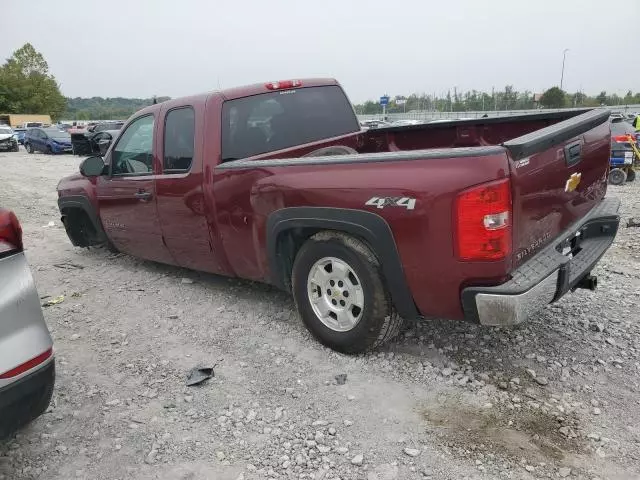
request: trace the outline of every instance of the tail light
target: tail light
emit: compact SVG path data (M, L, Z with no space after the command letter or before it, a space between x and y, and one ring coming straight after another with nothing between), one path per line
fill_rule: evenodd
M509 179L505 179L476 186L460 193L457 198L456 205L457 239L457 255L462 260L469 261L500 260L506 257L511 253L512 243L512 232L511 221L512 209L510 183Z
M23 251L22 234L22 230L17 218L14 213L8 210L0 209L0 255L15 252Z
M302 82L299 80L287 80L283 81L272 82L265 84L265 87L270 90L275 90L288 89L302 86Z
M8 379L22 374L43 363L53 355L53 349L49 347L49 349L24 363L10 370L0 374L0 379Z

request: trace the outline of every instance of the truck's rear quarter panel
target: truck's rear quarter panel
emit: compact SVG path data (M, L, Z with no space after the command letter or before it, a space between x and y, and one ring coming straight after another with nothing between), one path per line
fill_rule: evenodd
M367 161L358 160L351 163L332 163L332 159L293 159L289 161L253 161L251 167L223 166L216 169L213 188L218 207L219 230L236 275L259 280L269 280L268 260L266 251L266 228L269 215L278 210L289 207L317 206L363 210L376 213L387 221L394 235L408 284L419 310L429 315L462 318L459 293L463 279L503 280L511 267L511 257L503 261L477 264L459 262L454 255L452 205L458 192L468 186L506 177L508 173L508 162L505 150L499 146L468 150L442 150L442 158L433 158L437 153L431 152L420 160L420 152L413 152L413 160L401 159L393 154L384 154L385 161L375 161L376 156L367 156ZM364 205L373 197L408 197L416 200L414 210L393 206L380 207ZM233 254L252 250L254 255Z

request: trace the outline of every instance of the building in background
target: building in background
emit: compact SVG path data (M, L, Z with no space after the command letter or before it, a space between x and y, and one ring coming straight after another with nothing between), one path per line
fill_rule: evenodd
M51 124L51 118L49 115L33 114L0 114L0 124L4 124L8 125L12 127L16 127L20 125L31 122L36 122L44 124Z

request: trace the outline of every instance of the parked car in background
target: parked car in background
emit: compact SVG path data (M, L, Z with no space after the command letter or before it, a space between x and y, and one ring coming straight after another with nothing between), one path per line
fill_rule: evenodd
M24 143L24 139L26 132L27 128L14 128L13 130L19 144L23 145Z
M98 133L98 132L110 130L112 131L116 130L120 130L125 123L122 121L113 121L111 122L103 122L96 125L91 126L87 128L87 131L94 133Z
M391 127L392 126L396 127L397 126L418 125L422 123L424 123L419 120L411 119L400 119L402 120L397 120L391 123Z
M101 155L105 153L110 143L118 134L124 123L125 122L103 122L89 127L85 130L71 130L70 132L74 155L86 155L97 154Z
M9 126L5 125L0 125L0 151L11 151L15 152L19 151L19 149L17 137L13 130Z
M42 414L48 407L53 392L55 377L55 369L52 339L43 318L39 296L23 251L22 230L17 218L11 211L0 208L0 439L7 437L19 428Z
M398 333L403 320L437 317L505 327L525 321L532 313L577 288L595 289L598 281L590 273L614 239L619 223L617 198L606 198L610 132L608 110L575 110L363 130L341 86L333 79L310 79L264 83L163 102L135 112L104 157L90 156L80 164L80 173L62 179L57 186L62 221L73 245L84 247L101 243L130 255L182 267L271 283L292 294L304 324L322 343L341 352L358 353L378 347Z
M383 120L367 120L369 121L364 121L360 123L361 127L365 129L371 129L382 128L390 125L390 123Z
M43 127L44 124L41 122L27 122L23 124L22 123L21 127L26 129L33 128L38 128Z
M51 154L68 153L72 152L71 136L66 132L57 128L52 127L48 128L31 128L27 130L24 142L25 147L28 153L33 153L37 151Z
M631 182L635 180L636 173L634 168L640 164L640 159L636 153L640 147L640 133L635 130L634 126L618 117L611 117L611 148L609 182L614 185L620 185L626 182Z

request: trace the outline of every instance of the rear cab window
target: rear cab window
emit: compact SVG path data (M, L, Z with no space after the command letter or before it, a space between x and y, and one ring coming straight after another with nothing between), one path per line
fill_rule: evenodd
M309 87L271 92L227 101L222 106L222 161L226 162L331 138L359 131L360 127L350 102L340 87L336 85L331 86Z
M194 153L195 121L195 113L192 107L181 107L170 110L166 115L164 129L164 142L163 173L183 173L189 171L192 164Z

